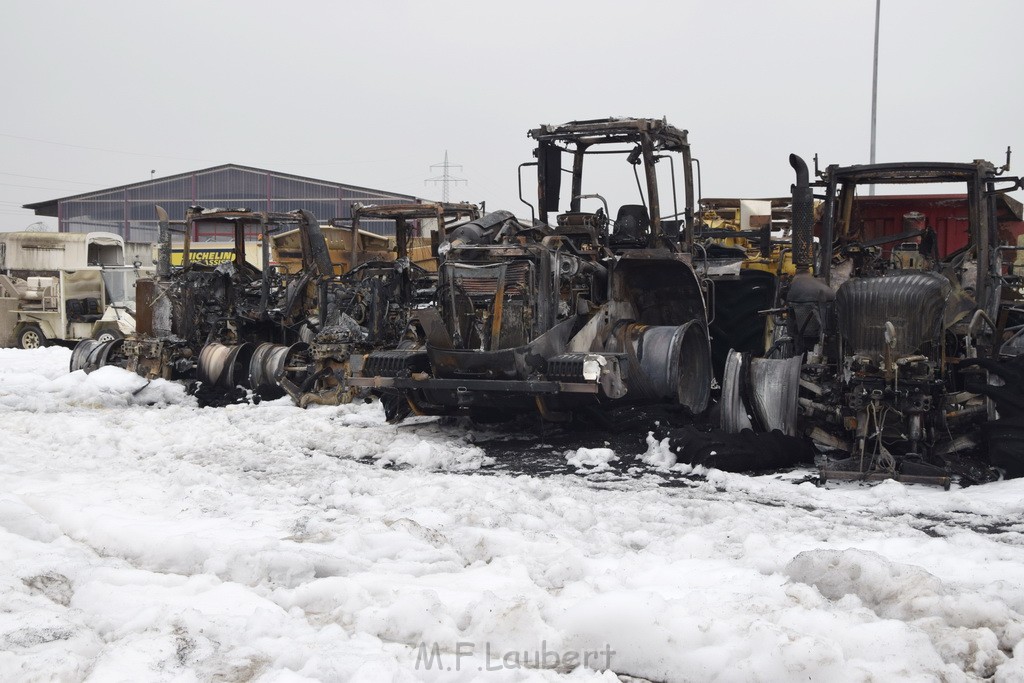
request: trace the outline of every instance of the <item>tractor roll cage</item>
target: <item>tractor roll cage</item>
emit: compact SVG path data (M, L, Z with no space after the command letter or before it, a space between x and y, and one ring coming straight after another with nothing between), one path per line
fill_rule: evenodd
M692 246L694 223L694 196L692 172L693 161L687 137L689 132L670 125L663 119L610 118L576 121L558 125L546 125L528 132L528 136L537 141L539 220L547 225L549 212L558 212L562 166L560 157L564 151L573 155L570 211L578 212L580 208L584 159L587 154L623 153L631 155L630 162L636 165L642 162L644 168L651 232L655 239L664 234L655 164L666 152L681 154L684 183L684 232L679 248L688 252ZM592 150L597 145L635 145L634 150ZM676 194L673 163L673 203ZM680 214L677 209L673 218L678 218Z

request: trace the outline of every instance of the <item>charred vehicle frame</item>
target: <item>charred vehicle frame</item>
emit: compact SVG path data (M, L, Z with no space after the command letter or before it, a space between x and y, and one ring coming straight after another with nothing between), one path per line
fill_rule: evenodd
M70 368L91 370L102 365L117 364L148 378L200 380L200 387L208 391L233 391L240 387L267 395L279 395L309 346L301 340L304 326L315 322L317 286L323 273L331 274L331 262L315 216L305 211L278 213L230 209L189 208L184 223L173 225L164 209L156 207L160 229L156 279L139 281L136 292L138 313L137 334L111 342L82 342L74 349ZM199 223L215 223L230 226L234 241L233 260L213 266L191 261L191 233ZM303 269L296 274L280 273L268 265L270 234L296 227L302 232ZM261 239L264 268L259 268L246 258L246 237L255 231ZM171 239L176 227L183 236L182 267L171 269Z
M484 419L526 411L553 422L571 419L575 411L637 403L670 405L697 414L707 407L712 376L704 293L692 263L694 197L688 133L661 120L620 118L579 121L531 130L537 160L520 166L537 166L538 204L530 209L540 217L525 225L507 211L495 211L450 232L441 247L436 306L415 312L400 348L368 354L361 373L350 380L352 385L371 389L384 398L389 420L409 414L465 414ZM583 190L585 160L604 153L624 156L635 180L641 203L622 205L611 221L606 198ZM670 173L672 211L664 216L656 166L661 161ZM568 209L559 214L562 173L572 177ZM683 176L682 211L675 181L677 162ZM582 200L601 202L597 210L583 211ZM571 157L572 169L561 168L564 155ZM547 225L554 212L555 226Z
M981 427L996 416L997 357L1007 331L1008 312L1016 308L1019 280L1006 273L1004 254L1019 247L998 244L995 198L1022 186L1020 179L1001 175L1008 169L980 160L969 163L905 163L828 167L812 185L806 164L795 155L790 158L798 177L793 192L795 275L778 304L775 341L764 359L734 352L727 360L722 400L722 427L733 432L748 428L806 435L827 452L820 467L821 479L894 479L948 486L954 473L975 481L990 478L992 445L981 443ZM969 238L966 246L940 254L938 233L918 214L907 214L903 231L867 236L853 200L858 187L879 184L911 185L957 183L966 187ZM813 275L812 208L814 187L824 189L820 238L823 245Z
M446 238L447 231L458 225L481 218L479 206L468 203L424 202L381 205L352 205L352 232L357 235L364 221L390 221L394 223L395 237L394 259L382 259L380 252L362 252L355 241L348 256L351 270L338 277L322 279L319 284L320 309L323 313L319 331L312 337L310 350L312 365L309 376L296 398L300 405L347 403L359 393L348 383L351 376L361 370L366 353L377 350L397 348L402 341L415 309L429 305L435 298L437 274L413 262L410 256L412 240L425 221L432 221L437 230L430 235L435 246Z

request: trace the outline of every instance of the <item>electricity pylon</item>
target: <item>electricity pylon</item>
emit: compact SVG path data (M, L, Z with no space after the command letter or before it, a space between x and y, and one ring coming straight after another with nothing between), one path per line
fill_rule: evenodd
M453 169L461 170L463 166L449 163L448 152L446 149L443 163L431 165L431 170L441 168L441 174L425 180L425 183L440 183L442 187L442 202L449 202L449 188L452 184L456 185L461 182L468 183L466 179L453 176L450 171Z

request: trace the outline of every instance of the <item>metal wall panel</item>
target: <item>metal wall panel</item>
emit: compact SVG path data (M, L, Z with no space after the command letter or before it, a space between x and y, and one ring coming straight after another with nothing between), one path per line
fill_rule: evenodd
M267 178L266 174L240 169L223 169L195 175L195 203L208 208L243 208L256 211L265 210L267 197L266 188Z
M158 231L153 207L158 204L166 209L172 221L183 221L188 207L197 204L207 208L242 208L258 211L279 211L308 210L323 224L334 218L350 219L352 202L368 204L389 204L409 202L409 197L399 197L385 192L285 176L276 173L242 168L219 168L190 174L185 177L158 180L127 189L123 188L79 196L60 203L59 230L66 232L88 232L102 230L119 234L132 241L156 241ZM389 235L394 233L393 223L373 222L363 227L373 232Z
M81 199L62 203L61 210L60 231L65 232L82 233L96 231L106 231L124 235L125 205L122 192L122 198L116 199Z
M864 226L863 239L870 239L889 234L897 234L903 231L903 215L915 211L924 214L926 224L934 228L938 235L940 257L945 257L968 243L968 211L966 195L960 196L953 195L883 196L857 197L854 213L855 227L857 222ZM888 254L895 244L883 244L883 253Z

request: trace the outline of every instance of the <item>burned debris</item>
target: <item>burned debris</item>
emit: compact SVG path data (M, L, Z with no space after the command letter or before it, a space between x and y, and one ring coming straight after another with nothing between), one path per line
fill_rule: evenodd
M297 380L295 367L302 366L308 346L302 339L310 325L315 323L317 282L332 269L327 248L315 217L304 211L277 213L195 208L190 209L183 226L171 226L166 213L158 207L161 239L158 249L156 278L137 283L137 333L122 340L81 342L74 350L70 369L92 370L102 365L119 365L148 378L198 380L203 395L251 389L265 396L279 395ZM246 255L246 235L262 237L263 262L268 264L271 235L297 226L302 232L303 267L295 272L269 267L257 268ZM235 238L232 260L215 265L192 262L190 234L198 223L216 223L227 227ZM172 271L170 261L172 228L183 228L182 267Z
M699 255L696 263L699 273L711 282L709 331L712 339L712 357L716 380L721 381L726 359L730 350L760 354L764 349L766 336L770 333L772 318L766 318L763 312L772 308L778 291L785 288L797 270L793 258L791 227L792 219L791 198L759 199L700 198L701 211L695 235Z
M954 473L976 481L991 477L987 455L1007 450L994 442L1021 437L983 426L995 416L998 375L1014 376L1016 369L999 363L1000 350L1019 317L1019 278L1011 274L1005 255L1018 249L997 244L996 201L1007 192L1021 187L1021 180L1006 176L990 162L885 164L847 167L829 166L812 185L804 161L790 157L798 176L793 198L796 275L779 299L775 311L778 318L769 352L762 359L733 351L726 365L721 408L722 426L733 433L746 428L806 435L827 453L821 466L821 479L887 479L948 485ZM933 227L920 212L909 212L901 226L860 216L855 196L859 188L876 184L916 185L956 182L966 193L968 231L955 232L952 221ZM824 190L818 256L812 248L811 188ZM1017 400L1003 391L1004 404Z
M417 203L381 205L354 205L352 211L352 232L356 236L364 222L383 221L394 223L395 247L387 252L368 252L360 250L357 241L345 256L349 269L341 276L321 279L318 286L320 309L323 313L319 328L311 340L311 366L308 380L295 396L300 405L345 403L366 392L356 390L348 380L361 371L367 353L397 348L402 344L411 318L427 314L416 312L434 302L437 282L436 240L444 240L449 230L479 219L481 214L477 205L465 203ZM417 235L429 221L436 228L431 237Z
M350 359L360 367L363 356L373 350L395 347L402 339L412 309L433 300L437 268L429 246L415 233L426 221L435 223L438 233L481 216L475 204L422 203L354 207L352 226L322 228L309 212L270 213L241 210L190 210L183 227L182 267L173 271L170 265L170 236L173 227L158 207L163 234L157 278L139 283L140 333L114 343L82 342L72 355L72 369L92 370L103 365L119 365L144 376L189 381L203 405L219 405L245 399L251 393L255 399L288 395L299 405L348 402L353 395L345 379L351 374ZM189 235L199 222L227 225L235 238L232 259L216 265L192 262ZM366 221L395 221L397 238L395 249L384 239L360 229ZM260 236L264 268L257 268L246 254L246 237Z

